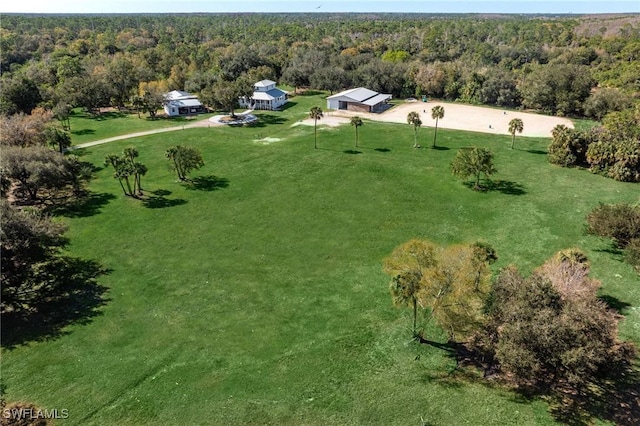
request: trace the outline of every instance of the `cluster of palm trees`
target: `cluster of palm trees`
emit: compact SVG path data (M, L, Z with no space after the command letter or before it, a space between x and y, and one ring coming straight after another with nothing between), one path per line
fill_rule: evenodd
M413 125L414 129L414 148L418 148L420 147L417 142L417 129L422 125L422 121L418 112L413 111L408 114L407 119L407 123ZM432 148L436 148L437 128L439 119L444 118L444 114L445 112L443 107L439 105L432 107L431 113L431 117L436 120L434 136Z
M118 180L125 195L136 198L143 195L141 185L141 177L147 173L147 167L135 159L140 155L134 147L129 147L124 149L122 157L115 154L106 156L104 165L113 167L114 171L114 178ZM132 178L133 182L129 179Z
M309 118L314 120L314 148L318 149L317 148L317 122L323 118L323 112L321 108L317 106L315 106L310 109L309 114ZM362 126L363 122L361 118L357 116L355 116L350 119L350 124L355 127L356 132L355 141L355 147L358 147L358 128Z
M418 129L423 124L419 112L411 111L407 116L407 123L413 126L414 130L414 143L413 148L421 148L418 144ZM436 105L431 110L431 115L432 119L436 120L432 148L436 148L437 132L439 119L443 119L445 114L444 106ZM317 122L324 117L321 107L315 106L309 110L309 118L314 119L314 148L317 148ZM512 140L511 149L514 148L516 132L521 134L524 128L522 119L518 118L514 118L509 123L509 133L512 134ZM350 123L355 129L355 146L358 147L358 128L363 125L362 118L355 116L350 119Z

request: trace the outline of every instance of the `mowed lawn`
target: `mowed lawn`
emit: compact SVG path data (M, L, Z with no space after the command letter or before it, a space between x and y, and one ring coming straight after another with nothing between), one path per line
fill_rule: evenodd
M413 129L408 125L365 122L360 129L360 148L355 149L353 127L318 128L318 150L313 148L313 126L290 126L313 104L324 105L319 97L295 97L297 104L282 113L259 113L265 126L249 128L200 128L106 144L80 152L84 159L101 166L104 156L135 145L149 170L141 184L152 198L145 203L124 197L110 169L100 170L90 187L98 204L63 221L69 224L70 254L97 260L110 270L99 282L109 288L101 314L87 324L70 326L64 336L3 351L2 374L8 401L29 400L44 408L68 408L70 418L58 424L91 425L266 424L531 425L554 424L545 402L525 400L478 377L461 377L447 351L410 341L411 312L393 307L381 261L396 246L412 238L425 238L443 244L485 241L496 247L500 259L494 269L513 263L528 273L561 248L580 247L591 257L593 275L603 281L602 293L621 303L626 318L621 327L623 337L640 343L640 284L637 275L611 251L609 242L584 234L584 216L600 202L640 202L638 186L599 177L586 171L549 166L545 155L548 139L516 138L516 149L510 150L510 137L438 130L438 149L412 149ZM495 153L497 187L488 193L476 193L450 175L449 164L459 147L485 145ZM199 189L178 184L163 155L168 147L178 144L192 145L202 150L207 165L192 176L201 177ZM432 325L426 327L429 339L445 342L447 337ZM422 146L430 146L432 128L419 130ZM271 143L254 142L265 137L282 139Z
M149 118L148 114L140 114L115 111L109 112L104 112L98 115L93 115L83 112L79 108L72 111L70 119L72 145L76 145L100 139L163 128L179 126L193 122L195 120L201 120L214 115L212 114L205 114L194 117L187 118L183 117L166 117L162 116L153 119Z

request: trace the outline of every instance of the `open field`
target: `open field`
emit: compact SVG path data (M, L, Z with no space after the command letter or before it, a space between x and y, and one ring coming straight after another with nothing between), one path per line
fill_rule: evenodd
M544 401L527 400L476 377L461 377L447 351L410 341L410 311L393 308L381 262L395 246L411 238L426 238L442 244L483 240L495 246L500 258L494 269L513 263L528 273L560 249L578 246L590 256L594 276L603 281L602 294L617 302L626 319L621 326L621 337L640 343L640 289L637 276L606 241L584 234L584 216L600 202L640 202L639 186L550 165L545 157L549 139L532 137L516 140L516 150L509 149L511 137L442 129L438 134L439 149L412 149L413 131L409 125L367 121L360 129L360 148L354 148L354 129L350 126L318 128L318 150L313 150L313 127L291 125L304 118L311 105L324 105L320 96L299 96L281 113L260 112L261 124L251 128L196 128L121 141L77 151L84 159L101 166L104 156L134 144L149 169L141 184L150 197L146 202L124 198L111 170L101 169L90 186L93 196L88 204L67 212L62 219L69 224L70 254L100 261L110 272L99 280L108 290L101 313L86 324L69 326L62 335L3 350L2 379L8 401L27 399L44 408L68 408L70 419L57 423L73 425L281 424L480 425L536 425L555 424ZM450 175L449 164L459 147L483 145L494 151L497 170L494 191L475 193ZM207 164L195 174L197 185L179 184L169 169L163 152L177 143L200 148ZM443 343L447 338L433 326L426 327L429 338ZM420 137L431 138L431 129L422 129Z

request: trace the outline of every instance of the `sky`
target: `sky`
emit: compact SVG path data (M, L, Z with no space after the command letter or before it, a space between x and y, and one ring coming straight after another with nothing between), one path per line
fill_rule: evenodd
M640 13L640 0L561 0L555 1L539 0L500 0L496 1L480 0L341 0L247 0L234 1L230 0L26 0L20 1L4 0L0 6L0 13L195 13L199 12L218 13L253 12L258 13L311 12L384 12L415 13L518 13L576 14L595 13Z

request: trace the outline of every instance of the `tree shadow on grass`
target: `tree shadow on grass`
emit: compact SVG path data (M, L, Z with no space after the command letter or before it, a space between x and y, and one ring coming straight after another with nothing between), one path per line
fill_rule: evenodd
M614 243L611 243L608 247L600 249L596 249L595 251L603 253L607 253L614 256L617 260L622 261L623 261L623 259L624 251Z
M52 214L72 218L89 217L98 214L102 208L108 204L112 200L116 198L115 195L108 193L96 193L92 192L88 194L62 205L57 206L50 210Z
M549 153L547 151L531 149L532 150L524 150L529 153L543 155L543 154L546 155Z
M89 324L93 318L101 314L100 308L111 300L104 296L108 289L97 282L97 277L111 272L94 261L70 257L59 257L39 270L39 280L45 283L38 288L37 296L32 296L27 306L3 312L1 333L2 347L9 349L31 342L42 341L56 338L69 333L64 327L74 324Z
M297 102L289 101L283 105L279 108L278 107L278 111L284 111L297 105L298 104Z
M570 425L586 426L593 424L594 419L610 422L617 425L631 426L637 425L640 414L640 376L637 370L620 371L617 375L605 380L594 381L589 387L578 392L574 389L562 389L558 386L550 397L550 411L557 421Z
M97 132L93 129L80 129L82 130L77 130L73 131L72 129L71 133L74 135L83 135L94 134Z
M144 207L154 209L172 207L185 204L188 202L183 199L171 199L165 198L166 195L170 195L171 191L166 190L162 189L157 189L159 190L152 191L150 196L146 196L142 198L142 203Z
M356 155L358 154L362 154L362 152L361 151L353 150L349 149L351 150L344 150L343 153L348 154Z
M464 182L464 185L472 189L477 190L480 192L491 192L495 191L500 192L504 194L511 195L522 195L527 194L523 186L517 182L501 180L497 180L495 181L486 179L480 184L479 189L475 189L475 182L471 181Z
M87 117L96 121L104 121L112 119L127 117L128 113L124 111L109 111L107 112L103 112L98 114L90 115Z
M387 148L375 148L374 151L384 153L391 152L391 149Z
M486 184L489 191L497 191L509 195L522 195L526 194L523 185L516 182L511 181L499 180L494 181L490 181Z
M620 314L623 315L627 313L627 308L632 307L629 303L622 301L617 298L613 296L607 295L602 295L597 298L602 301L610 308L616 311Z
M229 186L229 180L225 178L218 177L214 175L208 175L206 176L199 176L184 182L184 184L187 190L212 191L219 189L226 188Z
M279 116L268 114L258 115L258 120L250 124L251 127L265 127L270 125L282 124L287 122L286 118Z
M445 352L445 356L456 362L455 366L448 371L437 378L438 383L450 387L460 387L469 382L481 384L488 387L493 387L498 384L493 381L486 380L487 376L487 371L492 374L491 369L487 366L491 364L485 360L477 353L468 349L466 345L462 343L451 341L444 343L437 342L426 339L419 335L416 339L420 344L424 344L436 348ZM484 377L480 372L485 372Z
M446 151L451 149L448 147L441 146L437 146L433 147L432 145L431 149L441 151Z
M456 368L450 373L435 377L429 376L430 381L435 380L447 386L455 386L461 382L474 382L490 388L498 387L514 391L513 401L527 404L539 398L549 403L549 410L556 420L568 425L585 426L593 424L595 419L627 426L637 425L640 412L640 371L636 361L636 365L624 365L608 366L602 377L594 377L589 383L578 388L565 383L543 383L526 387L513 388L507 378L500 375L499 363L487 354L481 354L468 349L465 344L454 342L441 343L430 341L420 336L416 339L422 344L426 344L445 351L446 355L456 361ZM625 304L616 300L615 303Z

